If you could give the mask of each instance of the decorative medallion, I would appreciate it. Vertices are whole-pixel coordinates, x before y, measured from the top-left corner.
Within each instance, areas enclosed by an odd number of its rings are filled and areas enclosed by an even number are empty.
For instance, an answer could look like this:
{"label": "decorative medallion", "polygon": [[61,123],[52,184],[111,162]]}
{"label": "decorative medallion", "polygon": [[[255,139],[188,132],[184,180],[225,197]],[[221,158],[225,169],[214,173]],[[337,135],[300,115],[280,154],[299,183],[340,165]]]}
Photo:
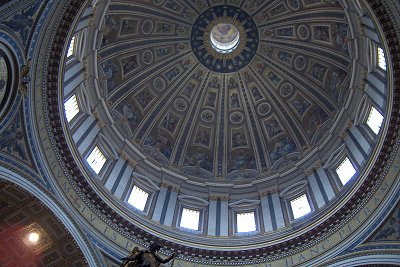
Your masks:
{"label": "decorative medallion", "polygon": [[259,105],[257,109],[258,114],[262,116],[267,115],[271,110],[271,105],[268,103],[263,103]]}
{"label": "decorative medallion", "polygon": [[227,5],[221,5],[209,9],[202,13],[194,23],[191,34],[191,45],[194,53],[199,61],[210,70],[222,73],[229,73],[237,71],[246,66],[252,59],[257,52],[259,41],[259,37],[258,30],[254,21],[246,12],[239,8]]}
{"label": "decorative medallion", "polygon": [[185,111],[187,109],[187,105],[185,101],[183,99],[179,98],[180,99],[176,99],[174,102],[174,107],[179,111]]}
{"label": "decorative medallion", "polygon": [[214,119],[214,114],[210,111],[208,110],[206,110],[202,112],[201,117],[204,122],[212,122]]}
{"label": "decorative medallion", "polygon": [[152,32],[153,28],[153,22],[149,20],[147,20],[143,23],[142,28],[142,30],[144,34],[150,34]]}
{"label": "decorative medallion", "polygon": [[305,25],[300,25],[298,28],[297,33],[298,31],[298,35],[301,40],[307,40],[309,38],[310,34],[310,32],[307,26]]}
{"label": "decorative medallion", "polygon": [[153,62],[153,53],[149,50],[145,50],[147,51],[144,51],[142,55],[142,59],[145,64],[149,64]]}
{"label": "decorative medallion", "polygon": [[290,8],[291,9],[295,11],[299,10],[300,6],[300,4],[298,0],[287,0],[287,3]]}
{"label": "decorative medallion", "polygon": [[306,60],[304,56],[298,56],[297,58],[296,56],[295,62],[294,64],[296,69],[300,71],[304,69],[306,66],[307,61]]}
{"label": "decorative medallion", "polygon": [[238,112],[234,112],[230,115],[230,119],[231,123],[236,124],[241,123],[243,121],[243,117],[242,113]]}
{"label": "decorative medallion", "polygon": [[159,77],[158,77],[154,80],[153,84],[155,89],[161,91],[165,89],[166,83],[164,79]]}
{"label": "decorative medallion", "polygon": [[293,90],[292,89],[292,85],[288,83],[284,83],[281,87],[279,93],[280,91],[280,95],[285,98],[291,95]]}

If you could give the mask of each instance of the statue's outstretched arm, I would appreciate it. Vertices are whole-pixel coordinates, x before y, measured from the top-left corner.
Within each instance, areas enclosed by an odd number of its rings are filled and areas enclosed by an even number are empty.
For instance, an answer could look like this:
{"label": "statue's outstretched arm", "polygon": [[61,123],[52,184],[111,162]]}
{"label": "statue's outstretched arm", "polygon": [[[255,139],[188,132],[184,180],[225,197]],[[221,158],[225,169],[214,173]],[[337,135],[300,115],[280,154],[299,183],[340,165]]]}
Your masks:
{"label": "statue's outstretched arm", "polygon": [[157,256],[159,262],[162,263],[166,263],[173,259],[176,255],[176,253],[173,253],[171,256],[165,259],[164,260]]}
{"label": "statue's outstretched arm", "polygon": [[132,256],[125,257],[120,260],[123,260],[133,261],[136,260],[142,253],[143,255],[143,251],[141,251],[136,254]]}

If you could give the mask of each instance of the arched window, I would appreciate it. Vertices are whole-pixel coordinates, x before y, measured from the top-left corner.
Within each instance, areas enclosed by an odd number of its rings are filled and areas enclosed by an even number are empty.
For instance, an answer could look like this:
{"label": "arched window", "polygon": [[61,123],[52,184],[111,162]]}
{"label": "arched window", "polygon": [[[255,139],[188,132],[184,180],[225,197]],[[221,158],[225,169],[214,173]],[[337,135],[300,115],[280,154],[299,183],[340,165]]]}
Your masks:
{"label": "arched window", "polygon": [[311,207],[310,205],[307,197],[306,194],[303,194],[299,196],[291,200],[290,199],[290,204],[292,212],[293,218],[296,219],[297,219],[311,212]]}
{"label": "arched window", "polygon": [[356,170],[355,168],[348,157],[346,157],[339,165],[336,169],[336,172],[342,184],[343,185],[344,185],[356,174]]}
{"label": "arched window", "polygon": [[193,230],[199,230],[200,215],[200,211],[198,210],[191,209],[187,208],[183,208],[182,210],[180,224],[179,223],[180,227],[181,227]]}
{"label": "arched window", "polygon": [[146,206],[149,195],[149,193],[140,188],[135,185],[132,190],[127,202],[137,209],[143,212]]}
{"label": "arched window", "polygon": [[252,232],[257,230],[256,226],[255,213],[254,211],[249,211],[251,212],[242,212],[236,213],[236,229],[238,233],[248,232]]}
{"label": "arched window", "polygon": [[77,98],[75,94],[73,95],[65,101],[64,105],[65,115],[68,122],[69,122],[78,114],[80,110],[77,99]]}
{"label": "arched window", "polygon": [[89,165],[93,170],[96,174],[99,174],[107,159],[97,145],[96,145],[90,153],[86,160]]}
{"label": "arched window", "polygon": [[377,64],[380,69],[381,67],[381,69],[386,71],[386,60],[385,56],[384,51],[381,47],[377,47]]}
{"label": "arched window", "polygon": [[378,134],[381,128],[381,126],[383,122],[384,117],[381,114],[376,108],[372,107],[371,107],[366,123],[375,134]]}
{"label": "arched window", "polygon": [[75,34],[71,39],[71,40],[68,47],[67,54],[67,58],[68,58],[74,55],[74,50],[75,50],[74,48],[76,36]]}

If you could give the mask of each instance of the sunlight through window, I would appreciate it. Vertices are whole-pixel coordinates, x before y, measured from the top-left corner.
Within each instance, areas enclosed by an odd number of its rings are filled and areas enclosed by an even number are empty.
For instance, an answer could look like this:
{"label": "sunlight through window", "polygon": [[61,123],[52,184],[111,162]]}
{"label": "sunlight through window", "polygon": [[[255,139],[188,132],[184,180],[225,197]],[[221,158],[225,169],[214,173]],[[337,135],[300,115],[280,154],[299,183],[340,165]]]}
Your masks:
{"label": "sunlight through window", "polygon": [[180,226],[185,228],[194,230],[198,230],[199,226],[200,212],[198,211],[185,208],[183,208],[181,218]]}
{"label": "sunlight through window", "polygon": [[384,117],[373,107],[371,109],[366,123],[375,134],[378,134],[380,130],[381,126],[383,122]]}
{"label": "sunlight through window", "polygon": [[69,57],[73,55],[74,51],[75,36],[73,36],[70,42],[67,53],[67,57]]}
{"label": "sunlight through window", "polygon": [[348,158],[346,156],[346,159],[340,164],[336,170],[337,173],[343,185],[344,185],[356,174],[356,170]]}
{"label": "sunlight through window", "polygon": [[254,212],[248,212],[246,213],[238,213],[236,217],[237,221],[237,232],[241,233],[242,232],[249,232],[256,231],[255,216]]}
{"label": "sunlight through window", "polygon": [[96,174],[100,174],[99,173],[106,161],[106,158],[97,146],[96,145],[90,154],[87,158],[87,161],[90,166]]}
{"label": "sunlight through window", "polygon": [[290,203],[292,210],[293,214],[293,218],[296,219],[301,217],[311,212],[311,208],[308,201],[307,197],[304,193],[304,195],[290,201]]}
{"label": "sunlight through window", "polygon": [[144,209],[146,205],[149,194],[143,190],[136,186],[134,186],[127,202],[136,208],[142,211],[144,211]]}
{"label": "sunlight through window", "polygon": [[75,94],[69,98],[64,104],[64,108],[67,121],[69,122],[80,112],[76,96]]}
{"label": "sunlight through window", "polygon": [[386,70],[386,60],[384,52],[382,48],[380,47],[377,48],[378,56],[378,65],[381,69]]}

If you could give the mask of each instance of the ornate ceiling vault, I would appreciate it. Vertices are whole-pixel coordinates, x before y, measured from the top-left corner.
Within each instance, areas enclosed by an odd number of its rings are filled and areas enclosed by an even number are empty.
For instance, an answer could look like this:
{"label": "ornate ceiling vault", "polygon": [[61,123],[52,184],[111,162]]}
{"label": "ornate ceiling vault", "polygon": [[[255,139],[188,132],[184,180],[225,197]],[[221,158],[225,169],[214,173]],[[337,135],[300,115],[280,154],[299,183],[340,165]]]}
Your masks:
{"label": "ornate ceiling vault", "polygon": [[[398,147],[400,85],[397,65],[400,57],[397,35],[390,17],[382,1],[320,1],[316,0],[258,1],[188,1],[184,0],[124,1],[72,1],[56,8],[61,17],[51,19],[57,27],[42,41],[49,44],[43,70],[35,69],[36,83],[44,90],[32,93],[41,144],[51,144],[42,156],[49,162],[56,181],[73,208],[117,247],[129,250],[133,244],[145,246],[155,241],[163,246],[165,253],[178,252],[182,262],[225,265],[248,264],[277,261],[318,246],[321,251],[303,261],[309,262],[325,253],[326,242],[342,231],[346,223],[350,222],[380,194],[390,195],[391,186]],[[180,225],[184,208],[199,211],[198,228],[190,230]],[[254,213],[255,230],[244,233],[238,231],[237,213]],[[142,210],[134,209],[128,201],[134,186],[149,195]],[[303,217],[295,217],[293,202],[302,196],[307,199],[311,211]],[[366,124],[373,108],[383,115],[384,120],[377,134]],[[337,171],[345,160],[349,160],[356,174],[344,182]],[[74,96],[79,109],[71,119],[65,118],[66,102]],[[385,50],[387,71],[378,66],[378,48]],[[97,171],[88,160],[97,148],[100,156],[93,162],[104,160]],[[72,37],[72,52],[66,54]]]}
{"label": "ornate ceiling vault", "polygon": [[[111,124],[121,140],[112,146],[121,147],[137,163],[145,158],[160,167],[166,167],[173,172],[197,181],[208,181],[247,182],[277,175],[278,184],[287,177],[298,176],[318,161],[324,161],[337,145],[337,133],[343,131],[343,125],[354,115],[360,93],[348,94],[364,79],[361,68],[352,66],[352,60],[358,53],[354,35],[359,30],[356,23],[349,20],[339,3],[317,4],[295,1],[265,5],[257,9],[249,3],[236,6],[226,5],[209,7],[199,3],[195,6],[184,3],[161,2],[152,6],[147,3],[138,3],[133,6],[123,2],[110,3],[105,9],[105,16],[96,22],[102,24],[96,36],[93,32],[93,45],[98,46],[96,57],[89,57],[90,65],[97,64],[97,69],[88,68],[89,75],[100,78],[87,82],[87,87],[96,87],[108,106],[98,108],[99,118],[107,125]],[[239,32],[239,45],[229,53],[221,53],[212,46],[211,33],[216,24],[230,22]],[[89,98],[97,97],[94,91],[88,91]],[[286,174],[289,169],[298,170],[290,176]],[[141,153],[136,153],[128,147],[137,147]],[[145,169],[149,164],[139,164]],[[323,19],[325,23],[315,23]]]}

